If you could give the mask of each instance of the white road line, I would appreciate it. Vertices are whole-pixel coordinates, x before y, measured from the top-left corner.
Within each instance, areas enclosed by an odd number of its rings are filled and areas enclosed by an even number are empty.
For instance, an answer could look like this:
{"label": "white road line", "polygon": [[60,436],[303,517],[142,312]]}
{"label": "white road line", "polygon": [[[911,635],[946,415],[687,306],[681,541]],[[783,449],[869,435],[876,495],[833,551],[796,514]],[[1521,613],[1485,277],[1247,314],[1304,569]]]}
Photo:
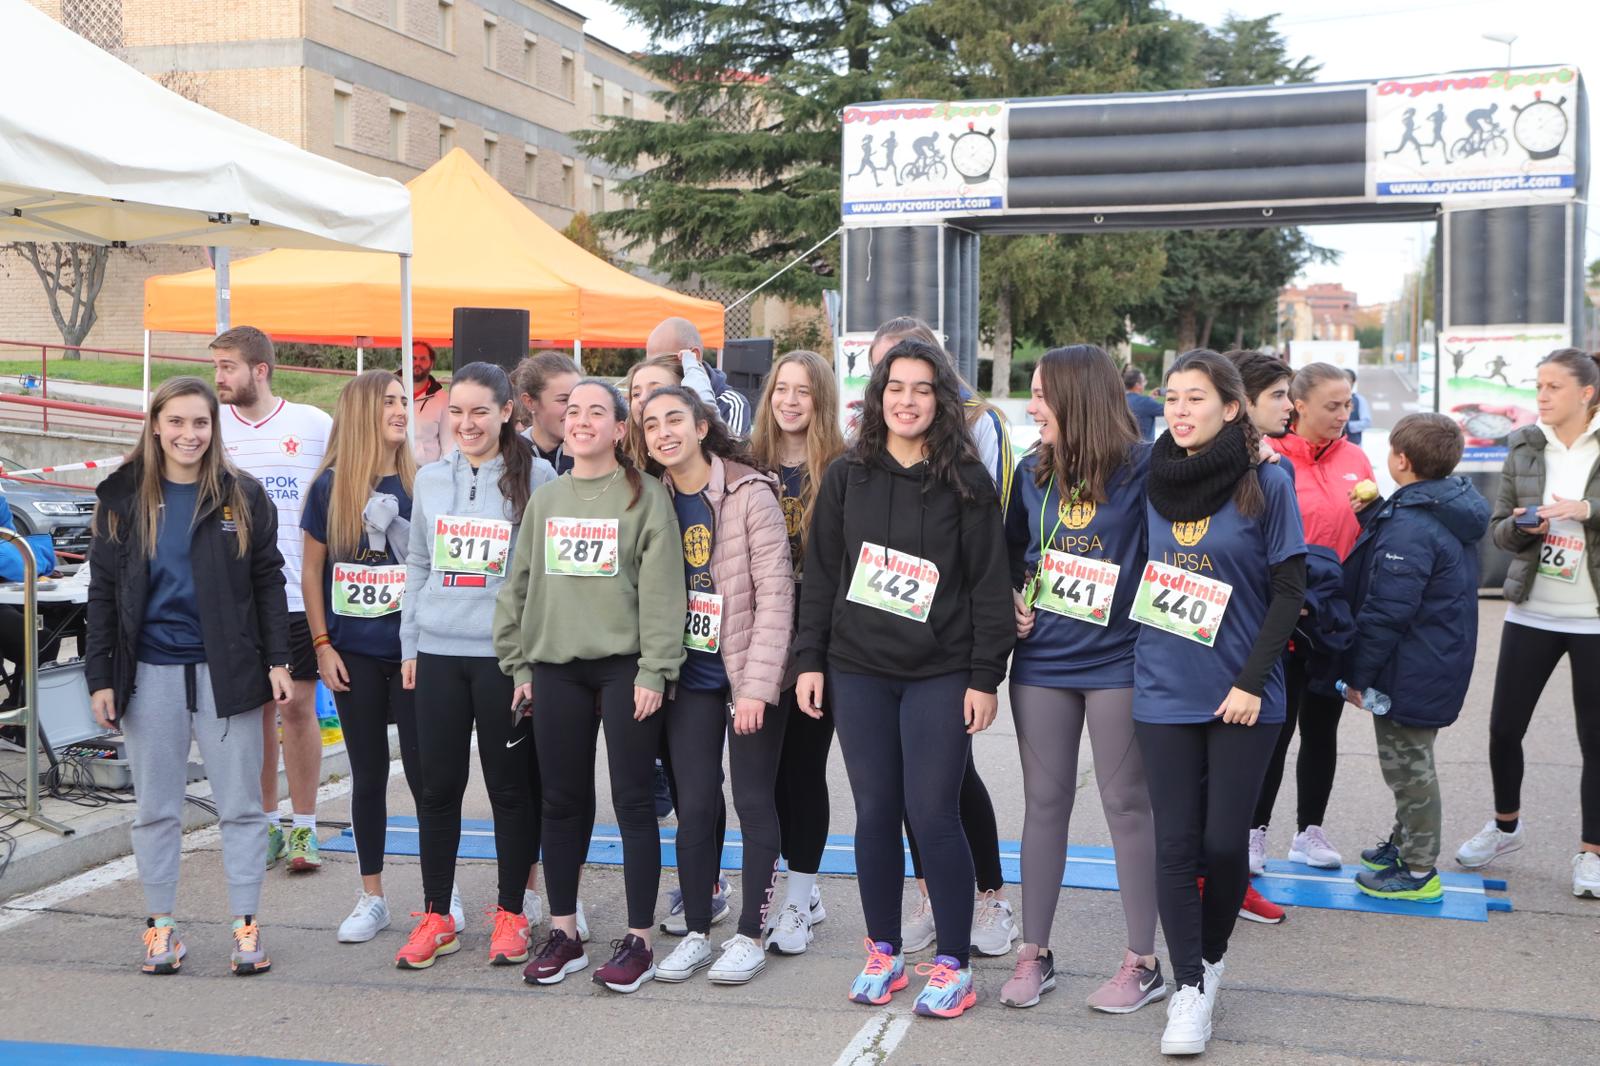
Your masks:
{"label": "white road line", "polygon": [[[25,924],[46,911],[136,875],[137,867],[134,856],[129,855],[105,863],[88,871],[0,905],[0,932]],[[184,853],[211,846],[220,840],[220,828],[213,825],[198,829],[185,835],[181,846]],[[353,780],[349,775],[319,788],[317,798],[319,804],[348,795],[353,787]],[[390,777],[402,772],[400,761],[391,761]],[[280,813],[290,810],[290,801],[286,799],[280,806]]]}
{"label": "white road line", "polygon": [[834,1062],[834,1066],[878,1066],[892,1054],[909,1029],[912,1021],[909,1016],[888,1008],[871,1017],[858,1031]]}

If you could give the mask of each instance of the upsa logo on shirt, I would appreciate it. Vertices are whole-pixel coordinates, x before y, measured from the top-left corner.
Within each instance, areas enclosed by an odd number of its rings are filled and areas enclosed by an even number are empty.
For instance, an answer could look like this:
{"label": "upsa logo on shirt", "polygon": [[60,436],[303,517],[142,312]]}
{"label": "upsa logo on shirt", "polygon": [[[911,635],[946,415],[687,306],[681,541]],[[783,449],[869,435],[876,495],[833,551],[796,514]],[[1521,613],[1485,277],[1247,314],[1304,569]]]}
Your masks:
{"label": "upsa logo on shirt", "polygon": [[711,539],[709,531],[705,525],[698,523],[683,531],[684,556],[689,565],[695,567],[703,567],[709,562],[711,551]]}
{"label": "upsa logo on shirt", "polygon": [[1081,499],[1063,500],[1058,511],[1061,522],[1070,530],[1079,530],[1086,528],[1093,520],[1097,510],[1097,505],[1093,500]]}
{"label": "upsa logo on shirt", "polygon": [[1174,521],[1171,526],[1173,535],[1178,544],[1184,547],[1192,547],[1198,544],[1204,537],[1208,531],[1210,518],[1206,517],[1197,521]]}

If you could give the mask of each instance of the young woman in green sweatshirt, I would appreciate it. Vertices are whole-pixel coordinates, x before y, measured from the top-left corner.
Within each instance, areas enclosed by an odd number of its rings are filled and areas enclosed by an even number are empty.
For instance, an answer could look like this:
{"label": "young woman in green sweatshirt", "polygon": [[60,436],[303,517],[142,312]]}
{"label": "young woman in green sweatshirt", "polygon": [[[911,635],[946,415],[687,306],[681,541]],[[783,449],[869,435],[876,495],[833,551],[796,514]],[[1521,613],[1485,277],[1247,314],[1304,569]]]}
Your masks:
{"label": "young woman in green sweatshirt", "polygon": [[552,930],[523,974],[528,983],[554,984],[589,964],[577,935],[576,896],[580,869],[587,851],[586,808],[592,801],[597,730],[605,728],[613,804],[623,841],[628,928],[612,960],[596,972],[595,981],[619,992],[632,992],[656,974],[650,939],[660,872],[660,849],[652,789],[663,693],[684,662],[683,625],[686,603],[677,517],[666,488],[631,465],[620,448],[627,429],[627,410],[620,393],[608,383],[590,378],[574,387],[569,398],[563,451],[574,463],[572,470],[533,493],[494,616],[495,647],[502,669],[516,682],[511,713],[531,713],[542,779],[544,860]]}

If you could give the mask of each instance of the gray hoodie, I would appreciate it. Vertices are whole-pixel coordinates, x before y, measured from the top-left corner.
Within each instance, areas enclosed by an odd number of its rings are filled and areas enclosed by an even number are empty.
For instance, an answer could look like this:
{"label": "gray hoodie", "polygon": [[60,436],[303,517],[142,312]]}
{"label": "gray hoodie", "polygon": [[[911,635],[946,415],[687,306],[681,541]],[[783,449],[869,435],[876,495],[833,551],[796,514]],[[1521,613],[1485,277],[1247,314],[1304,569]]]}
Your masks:
{"label": "gray hoodie", "polygon": [[[435,655],[494,657],[493,622],[496,595],[506,575],[447,575],[432,568],[435,522],[442,515],[513,522],[508,564],[523,515],[512,513],[497,484],[505,464],[499,455],[474,471],[465,457],[457,450],[419,470],[415,481],[409,543],[406,555],[407,574],[400,632],[403,660],[414,660],[420,650]],[[534,456],[529,486],[534,489],[557,476],[548,462]]]}

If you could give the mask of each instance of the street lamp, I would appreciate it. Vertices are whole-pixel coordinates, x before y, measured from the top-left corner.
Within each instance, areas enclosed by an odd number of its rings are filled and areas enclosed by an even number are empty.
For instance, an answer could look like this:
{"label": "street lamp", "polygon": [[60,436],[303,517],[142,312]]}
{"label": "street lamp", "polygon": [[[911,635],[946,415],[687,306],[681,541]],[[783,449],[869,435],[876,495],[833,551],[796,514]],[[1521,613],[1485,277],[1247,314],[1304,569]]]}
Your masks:
{"label": "street lamp", "polygon": [[1512,45],[1518,38],[1517,34],[1505,32],[1490,32],[1481,34],[1483,39],[1493,42],[1504,44],[1507,49],[1507,55],[1506,66],[1508,70],[1511,66]]}

